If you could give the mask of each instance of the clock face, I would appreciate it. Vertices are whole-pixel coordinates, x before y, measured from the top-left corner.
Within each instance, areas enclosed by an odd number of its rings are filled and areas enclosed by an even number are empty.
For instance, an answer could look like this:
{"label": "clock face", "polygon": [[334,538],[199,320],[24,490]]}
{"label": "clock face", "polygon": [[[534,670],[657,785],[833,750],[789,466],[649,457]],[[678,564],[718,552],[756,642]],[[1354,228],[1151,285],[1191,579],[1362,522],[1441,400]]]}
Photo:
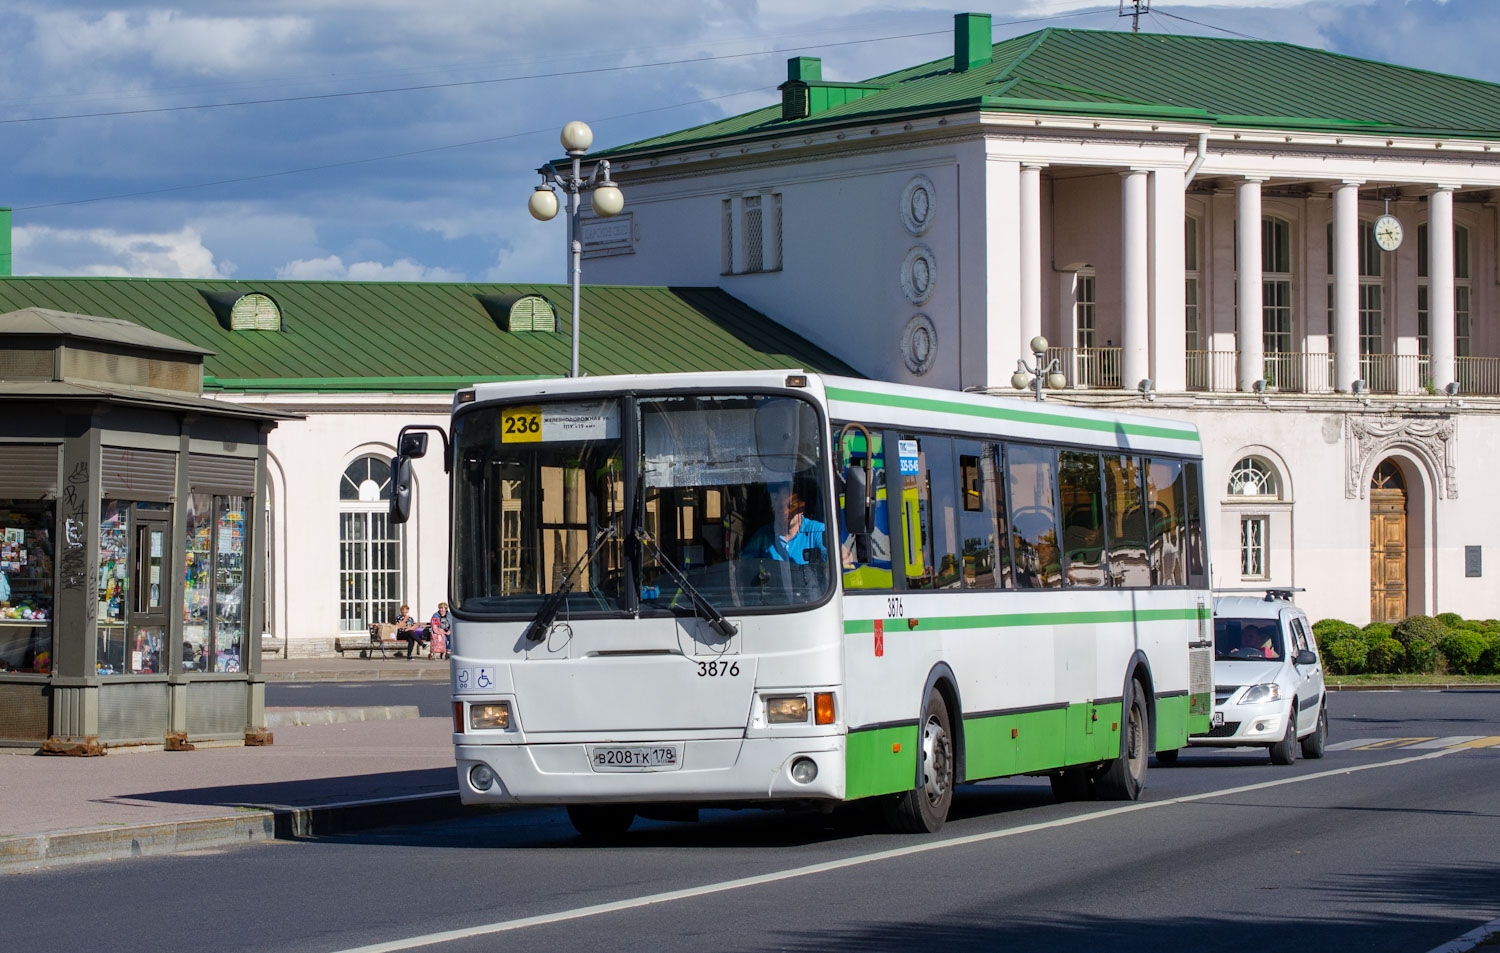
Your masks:
{"label": "clock face", "polygon": [[1401,243],[1403,236],[1403,230],[1399,221],[1391,215],[1383,215],[1374,222],[1374,235],[1377,246],[1386,251],[1395,251]]}

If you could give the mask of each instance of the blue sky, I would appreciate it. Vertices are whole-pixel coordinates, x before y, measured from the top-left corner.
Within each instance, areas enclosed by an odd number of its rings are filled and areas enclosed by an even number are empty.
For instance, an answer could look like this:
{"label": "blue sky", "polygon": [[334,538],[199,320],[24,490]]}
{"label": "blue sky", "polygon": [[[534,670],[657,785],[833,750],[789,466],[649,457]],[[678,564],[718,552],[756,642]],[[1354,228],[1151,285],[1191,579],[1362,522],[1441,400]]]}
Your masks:
{"label": "blue sky", "polygon": [[[993,13],[996,40],[1049,26],[1125,31],[1116,0],[990,0],[966,5],[915,0],[658,0],[652,4],[573,0],[402,0],[269,0],[125,6],[74,0],[0,3],[0,48],[8,67],[0,76],[0,206],[13,206],[15,274],[395,280],[565,281],[565,225],[533,222],[525,210],[537,166],[558,154],[557,132],[568,119],[588,121],[601,148],[679,129],[774,102],[790,55],[822,56],[825,80],[850,81],[951,54],[952,15],[965,10]],[[1362,57],[1500,82],[1500,21],[1495,0],[1249,0],[1179,4],[1153,1],[1141,30],[1281,40]]]}

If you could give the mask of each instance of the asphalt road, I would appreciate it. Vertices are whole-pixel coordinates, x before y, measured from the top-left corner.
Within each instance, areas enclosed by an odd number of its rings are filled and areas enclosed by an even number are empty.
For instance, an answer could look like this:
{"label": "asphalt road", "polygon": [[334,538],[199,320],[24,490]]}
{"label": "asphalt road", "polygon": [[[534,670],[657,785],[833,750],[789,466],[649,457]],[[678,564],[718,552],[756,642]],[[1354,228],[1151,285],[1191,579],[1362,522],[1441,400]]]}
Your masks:
{"label": "asphalt road", "polygon": [[[1500,915],[1499,748],[1375,748],[1331,750],[1325,759],[1274,768],[1260,751],[1189,750],[1175,767],[1152,766],[1142,802],[1058,805],[1044,780],[1016,779],[964,787],[948,825],[935,837],[878,835],[855,810],[829,818],[792,818],[764,812],[708,812],[698,824],[641,821],[618,847],[589,847],[576,837],[560,809],[525,809],[345,836],[27,873],[0,881],[7,909],[34,913],[6,919],[7,946],[16,949],[335,951],[379,949],[578,951],[836,950],[1052,951],[1106,946],[1113,951],[1314,949],[1422,953]],[[1331,742],[1500,735],[1497,693],[1398,693],[1333,695]]]}

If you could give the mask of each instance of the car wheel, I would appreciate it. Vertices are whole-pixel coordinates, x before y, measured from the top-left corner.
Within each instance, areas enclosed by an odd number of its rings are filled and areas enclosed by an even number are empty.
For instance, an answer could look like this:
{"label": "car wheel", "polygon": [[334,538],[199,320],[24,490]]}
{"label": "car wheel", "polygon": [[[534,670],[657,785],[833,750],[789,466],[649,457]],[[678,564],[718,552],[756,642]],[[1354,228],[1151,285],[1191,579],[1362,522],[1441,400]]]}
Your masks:
{"label": "car wheel", "polygon": [[1101,800],[1137,800],[1143,787],[1147,768],[1147,733],[1149,722],[1146,714],[1142,688],[1133,680],[1130,694],[1126,701],[1123,729],[1125,733],[1122,755],[1107,762],[1095,781],[1096,796]]}
{"label": "car wheel", "polygon": [[1288,718],[1288,725],[1283,739],[1271,746],[1269,751],[1271,763],[1278,765],[1291,765],[1295,759],[1297,746],[1296,725],[1296,708],[1294,699]]}
{"label": "car wheel", "polygon": [[1156,752],[1156,758],[1159,763],[1165,765],[1172,765],[1177,763],[1180,749],[1170,749],[1168,750],[1160,750]]}
{"label": "car wheel", "polygon": [[953,739],[947,706],[941,694],[934,690],[927,700],[922,721],[919,753],[920,785],[887,801],[884,812],[887,827],[895,833],[933,833],[940,829],[945,821],[951,805],[955,777]]}
{"label": "car wheel", "polygon": [[1301,752],[1303,757],[1309,759],[1318,759],[1324,757],[1326,740],[1328,735],[1328,720],[1325,701],[1319,708],[1317,724],[1313,732],[1301,742]]}
{"label": "car wheel", "polygon": [[636,816],[634,810],[628,805],[605,805],[568,805],[567,810],[570,821],[580,835],[589,840],[607,841],[619,838],[630,828]]}

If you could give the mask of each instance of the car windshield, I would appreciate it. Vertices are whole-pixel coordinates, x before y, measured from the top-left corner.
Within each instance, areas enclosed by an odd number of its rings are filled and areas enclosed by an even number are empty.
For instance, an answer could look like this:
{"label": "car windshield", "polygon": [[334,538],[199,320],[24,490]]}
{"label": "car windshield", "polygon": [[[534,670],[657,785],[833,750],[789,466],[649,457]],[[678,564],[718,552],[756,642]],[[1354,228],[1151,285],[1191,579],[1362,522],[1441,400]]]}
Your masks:
{"label": "car windshield", "polygon": [[1284,652],[1284,644],[1277,619],[1215,618],[1215,652],[1217,660],[1282,659]]}

